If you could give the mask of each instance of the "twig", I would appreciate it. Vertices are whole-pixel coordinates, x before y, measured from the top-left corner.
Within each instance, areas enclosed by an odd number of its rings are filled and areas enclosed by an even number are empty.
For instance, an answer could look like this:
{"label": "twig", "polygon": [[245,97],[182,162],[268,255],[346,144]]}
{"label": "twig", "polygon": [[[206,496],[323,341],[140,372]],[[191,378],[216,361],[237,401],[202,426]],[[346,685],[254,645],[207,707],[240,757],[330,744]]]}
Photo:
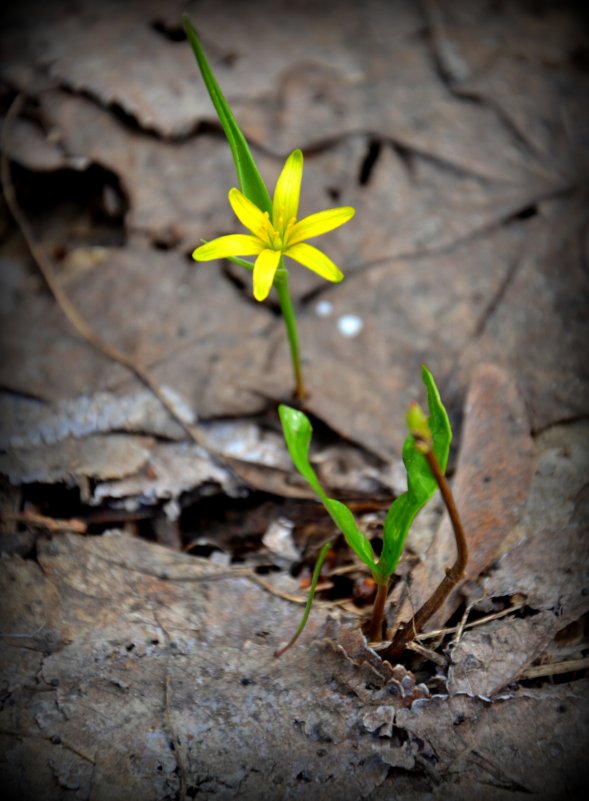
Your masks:
{"label": "twig", "polygon": [[[143,575],[147,575],[160,580],[164,578],[178,582],[194,583],[199,582],[218,581],[242,578],[250,581],[271,594],[289,602],[299,605],[305,605],[308,600],[308,595],[299,595],[278,589],[260,575],[256,574],[253,568],[238,566],[219,567],[213,572],[207,572],[199,575],[179,576],[170,576],[163,570],[151,570],[144,568],[136,568],[121,560],[100,556],[101,561],[109,565],[128,570],[133,570]],[[316,604],[326,610],[343,607],[345,611],[358,617],[364,616],[364,611],[359,609],[349,609],[344,606],[349,603],[348,599],[329,601],[316,600]],[[209,571],[213,565],[209,561],[194,557],[195,564],[205,562]]]}
{"label": "twig", "polygon": [[577,659],[526,668],[517,675],[517,680],[531,679],[566,673],[587,670],[589,669],[589,657]]}
{"label": "twig", "polygon": [[[420,645],[425,640],[440,638],[444,637],[445,635],[457,633],[462,628],[463,630],[475,628],[506,616],[524,607],[525,600],[508,608],[495,613],[490,614],[470,623],[466,623],[462,626],[465,616],[457,626],[441,628],[417,634],[414,640],[407,643],[406,648],[422,654],[433,661],[437,663],[432,655],[438,652]],[[380,653],[382,653],[393,644],[393,640],[370,646]],[[438,655],[438,659],[442,660],[444,658]]]}
{"label": "twig", "polygon": [[1,512],[0,518],[37,527],[43,528],[52,532],[57,532],[68,531],[83,534],[87,533],[87,524],[78,519],[57,519],[31,512],[20,512],[16,513],[8,512]]}
{"label": "twig", "polygon": [[80,314],[61,285],[51,262],[41,245],[37,243],[33,230],[19,205],[12,182],[8,154],[7,132],[11,123],[19,114],[24,103],[24,95],[18,94],[13,101],[6,115],[2,131],[0,172],[4,197],[7,205],[25,240],[31,254],[47,286],[64,315],[77,332],[89,345],[114,362],[129,370],[145,387],[149,389],[195,443],[210,451],[196,427],[181,416],[148,371],[129,356],[101,339]]}
{"label": "twig", "polygon": [[[472,622],[465,624],[463,628],[468,629],[474,628],[505,616],[513,612],[517,611],[525,606],[525,601],[522,602],[501,611],[491,614]],[[430,639],[458,632],[460,626],[453,626],[420,633],[415,637],[419,640]]]}
{"label": "twig", "polygon": [[454,643],[458,644],[462,638],[467,622],[470,612],[472,608],[473,604],[470,604],[466,607],[456,631],[456,635],[453,641]]}
{"label": "twig", "polygon": [[415,652],[433,662],[441,668],[446,668],[448,665],[448,660],[444,657],[433,650],[425,647],[414,641],[407,643],[406,648]]}

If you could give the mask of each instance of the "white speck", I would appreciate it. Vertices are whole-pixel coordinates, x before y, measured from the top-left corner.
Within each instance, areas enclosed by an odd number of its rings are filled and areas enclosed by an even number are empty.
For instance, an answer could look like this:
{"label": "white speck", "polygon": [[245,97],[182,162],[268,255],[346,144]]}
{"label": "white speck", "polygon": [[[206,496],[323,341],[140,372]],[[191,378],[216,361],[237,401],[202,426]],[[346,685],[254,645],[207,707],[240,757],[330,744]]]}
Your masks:
{"label": "white speck", "polygon": [[339,318],[337,325],[341,334],[346,337],[354,337],[359,334],[363,327],[363,320],[359,317],[355,315],[344,315]]}
{"label": "white speck", "polygon": [[333,305],[330,301],[322,300],[316,304],[315,309],[316,314],[321,317],[326,317],[332,314],[333,309]]}

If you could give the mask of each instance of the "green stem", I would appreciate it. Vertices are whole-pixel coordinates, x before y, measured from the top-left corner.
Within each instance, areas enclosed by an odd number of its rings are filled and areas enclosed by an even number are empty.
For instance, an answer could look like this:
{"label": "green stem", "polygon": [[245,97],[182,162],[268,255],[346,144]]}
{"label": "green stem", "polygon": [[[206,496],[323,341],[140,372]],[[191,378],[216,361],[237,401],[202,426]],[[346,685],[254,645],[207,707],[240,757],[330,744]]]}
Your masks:
{"label": "green stem", "polygon": [[288,285],[288,273],[285,267],[281,265],[278,270],[275,277],[274,286],[277,292],[283,317],[285,323],[290,350],[295,382],[294,396],[297,400],[301,401],[305,399],[306,395],[303,378],[298,337],[296,318]]}
{"label": "green stem", "polygon": [[433,593],[419,609],[410,621],[402,625],[396,633],[391,644],[386,650],[381,652],[381,657],[395,663],[409,643],[421,632],[425,624],[442,605],[464,575],[468,560],[468,547],[465,533],[460,516],[457,509],[451,488],[440,467],[433,450],[414,435],[417,443],[422,443],[424,455],[439,487],[442,497],[447,509],[454,532],[457,552],[455,563],[447,569],[444,577]]}

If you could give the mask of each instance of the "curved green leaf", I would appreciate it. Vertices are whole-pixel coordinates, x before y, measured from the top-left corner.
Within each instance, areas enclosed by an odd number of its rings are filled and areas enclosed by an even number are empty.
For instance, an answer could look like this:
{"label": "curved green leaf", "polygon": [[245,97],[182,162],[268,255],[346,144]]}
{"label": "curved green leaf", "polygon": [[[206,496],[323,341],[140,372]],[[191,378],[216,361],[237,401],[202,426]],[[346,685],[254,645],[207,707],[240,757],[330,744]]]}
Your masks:
{"label": "curved green leaf", "polygon": [[185,31],[190,43],[203,79],[220,121],[231,149],[241,190],[257,207],[272,214],[272,203],[267,189],[255,163],[248,144],[214,76],[203,49],[198,35],[187,14],[182,14],[182,21]]}
{"label": "curved green leaf", "polygon": [[353,514],[343,503],[327,496],[320,483],[309,461],[309,450],[312,432],[311,423],[304,413],[285,405],[279,405],[279,414],[287,447],[296,468],[307,481],[319,497],[333,520],[344,536],[348,545],[370,569],[380,581],[380,571],[370,542],[358,527]]}
{"label": "curved green leaf", "polygon": [[299,625],[295,633],[289,642],[282,648],[275,651],[274,656],[279,657],[283,655],[286,651],[292,647],[304,629],[310,613],[317,585],[324,562],[331,547],[331,543],[326,543],[323,546],[317,559],[314,569],[310,588],[303,616]]}
{"label": "curved green leaf", "polygon": [[[405,441],[403,449],[403,460],[407,473],[408,490],[396,499],[389,509],[385,519],[383,536],[384,542],[379,565],[385,575],[389,576],[394,572],[404,547],[407,534],[416,515],[433,496],[438,488],[424,455],[417,450],[413,436],[409,435]],[[434,454],[443,473],[446,469],[452,434],[448,417],[432,375],[424,365],[422,369],[422,378],[426,387],[430,414],[428,422],[432,437]]]}

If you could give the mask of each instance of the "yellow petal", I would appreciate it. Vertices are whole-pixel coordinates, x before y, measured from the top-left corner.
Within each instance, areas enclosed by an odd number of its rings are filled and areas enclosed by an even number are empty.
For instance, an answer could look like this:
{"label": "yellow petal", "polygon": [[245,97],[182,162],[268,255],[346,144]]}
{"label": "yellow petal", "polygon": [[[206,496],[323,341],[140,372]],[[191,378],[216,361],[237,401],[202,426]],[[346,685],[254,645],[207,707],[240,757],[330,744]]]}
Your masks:
{"label": "yellow petal", "polygon": [[288,245],[293,245],[308,239],[328,232],[335,229],[349,221],[355,214],[355,210],[351,207],[340,207],[322,211],[308,216],[297,222],[288,238]]}
{"label": "yellow petal", "polygon": [[246,256],[259,254],[263,249],[264,245],[258,238],[248,235],[235,234],[219,237],[204,244],[194,250],[192,257],[197,261],[205,261],[236,256]]}
{"label": "yellow petal", "polygon": [[282,235],[286,226],[291,218],[297,218],[303,167],[303,154],[299,148],[288,157],[275,188],[273,200],[273,226]]}
{"label": "yellow petal", "polygon": [[253,274],[254,297],[259,301],[263,301],[268,295],[273,283],[275,274],[281,258],[281,252],[267,249],[259,254],[255,262]]}
{"label": "yellow petal", "polygon": [[312,246],[305,243],[300,243],[289,247],[283,255],[288,256],[327,280],[336,283],[343,279],[343,274],[331,259],[328,258],[323,252]]}
{"label": "yellow petal", "polygon": [[234,212],[242,224],[247,228],[257,237],[268,244],[270,244],[268,239],[269,217],[263,212],[238,189],[232,188],[229,192],[228,197]]}

